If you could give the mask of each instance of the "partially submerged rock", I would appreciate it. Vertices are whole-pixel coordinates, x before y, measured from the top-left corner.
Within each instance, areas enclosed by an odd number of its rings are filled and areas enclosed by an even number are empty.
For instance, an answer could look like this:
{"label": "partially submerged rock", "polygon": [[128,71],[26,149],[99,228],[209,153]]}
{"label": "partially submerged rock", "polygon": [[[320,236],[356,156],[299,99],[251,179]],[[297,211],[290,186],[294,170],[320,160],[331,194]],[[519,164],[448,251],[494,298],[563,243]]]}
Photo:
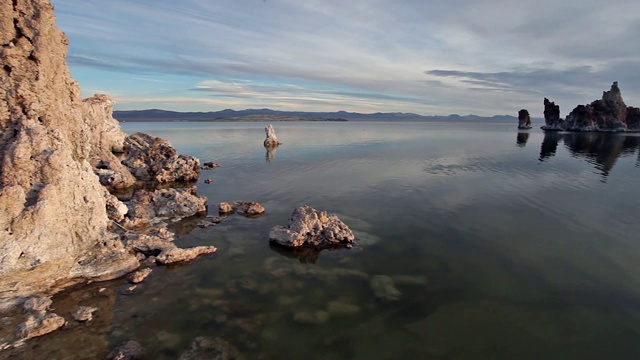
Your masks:
{"label": "partially submerged rock", "polygon": [[219,205],[219,213],[224,214],[236,213],[237,214],[248,216],[261,214],[265,212],[265,209],[263,205],[257,202],[243,201],[238,201],[234,202],[221,202]]}
{"label": "partially submerged rock", "polygon": [[272,228],[269,234],[269,240],[282,246],[291,247],[307,246],[320,249],[335,246],[349,246],[355,240],[355,236],[351,230],[335,215],[330,215],[323,211],[319,211],[309,206],[305,205],[294,210],[286,226],[279,225]]}
{"label": "partially submerged rock", "polygon": [[218,249],[213,246],[198,246],[191,248],[179,248],[173,241],[173,233],[161,227],[150,232],[141,234],[130,233],[126,234],[126,245],[135,251],[149,257],[154,256],[155,261],[161,264],[169,264],[179,262],[183,262],[192,260],[200,255],[213,253]]}
{"label": "partially submerged rock", "polygon": [[525,109],[521,109],[518,113],[518,118],[519,122],[518,127],[520,129],[527,129],[531,128],[531,123],[529,111]]}
{"label": "partially submerged rock", "polygon": [[542,128],[550,130],[555,129],[561,129],[563,120],[560,117],[560,107],[545,97],[543,102],[544,108],[544,112],[545,124]]}
{"label": "partially submerged rock", "polygon": [[265,127],[266,140],[265,138],[264,142],[264,146],[268,148],[273,148],[278,146],[282,143],[279,142],[274,130],[273,126],[270,124]]}
{"label": "partially submerged rock", "polygon": [[[583,131],[610,131],[614,132],[631,131],[640,131],[640,108],[628,106],[624,103],[617,81],[611,85],[610,91],[604,91],[601,99],[597,100],[585,105],[579,105],[573,109],[563,122],[559,117],[559,108],[552,109],[551,104],[547,104],[548,100],[545,97],[545,124],[541,129],[548,130]],[[549,120],[547,120],[547,114],[549,111]]]}
{"label": "partially submerged rock", "polygon": [[76,321],[81,322],[88,322],[92,320],[93,319],[93,315],[98,309],[97,307],[85,306],[80,306],[72,315],[72,316]]}
{"label": "partially submerged rock", "polygon": [[143,281],[152,273],[152,269],[148,268],[144,268],[144,269],[139,270],[128,275],[127,278],[128,281],[133,284],[137,284]]}
{"label": "partially submerged rock", "polygon": [[64,326],[65,322],[64,318],[54,313],[50,313],[41,317],[37,317],[32,315],[28,316],[27,320],[19,325],[16,331],[16,334],[19,339],[25,340],[47,334],[56,330]]}
{"label": "partially submerged rock", "polygon": [[201,170],[208,170],[216,168],[220,166],[218,163],[212,162],[206,162],[202,165]]}
{"label": "partially submerged rock", "polygon": [[122,163],[130,168],[133,175],[139,180],[147,182],[151,181],[159,183],[185,182],[198,180],[200,173],[200,160],[192,156],[182,154],[178,154],[176,149],[166,140],[143,133],[136,133],[126,138],[125,145],[128,149],[129,155]]}
{"label": "partially submerged rock", "polygon": [[141,189],[135,192],[133,198],[129,201],[128,212],[126,217],[125,226],[129,228],[140,226],[145,226],[157,218],[164,219],[170,218],[174,220],[192,216],[198,213],[206,212],[206,204],[207,198],[204,196],[198,196],[196,187],[178,189],[174,188],[162,189],[151,191]]}

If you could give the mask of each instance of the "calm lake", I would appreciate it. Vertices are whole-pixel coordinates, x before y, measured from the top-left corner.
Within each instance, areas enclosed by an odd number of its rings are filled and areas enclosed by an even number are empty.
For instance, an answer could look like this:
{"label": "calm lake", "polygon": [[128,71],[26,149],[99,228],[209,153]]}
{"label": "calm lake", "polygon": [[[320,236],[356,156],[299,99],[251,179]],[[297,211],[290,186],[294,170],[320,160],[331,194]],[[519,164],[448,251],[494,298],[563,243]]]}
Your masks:
{"label": "calm lake", "polygon": [[[123,123],[123,129],[129,133],[140,131],[168,139],[179,151],[222,166],[202,173],[197,192],[209,198],[209,215],[217,215],[217,204],[223,201],[252,200],[264,204],[267,213],[255,219],[234,215],[215,226],[199,229],[196,218],[173,224],[180,246],[215,245],[219,251],[184,266],[159,268],[130,295],[121,295],[122,280],[94,285],[108,288],[97,320],[84,329],[95,336],[88,354],[103,354],[126,340],[135,339],[147,349],[148,359],[176,359],[197,336],[221,337],[236,346],[247,359],[640,359],[640,134],[589,134],[545,133],[536,128],[520,133],[512,123],[273,122],[281,146],[271,155],[262,147],[265,123],[246,123]],[[338,215],[358,236],[358,244],[351,249],[313,253],[288,252],[269,246],[268,233],[272,226],[286,223],[293,209],[304,204]],[[45,358],[85,358],[77,352],[64,356],[65,331],[38,339],[39,350],[24,353]],[[395,302],[376,298],[370,283],[381,276],[390,278],[401,295]],[[57,296],[61,308],[69,298],[81,298],[86,289]]]}

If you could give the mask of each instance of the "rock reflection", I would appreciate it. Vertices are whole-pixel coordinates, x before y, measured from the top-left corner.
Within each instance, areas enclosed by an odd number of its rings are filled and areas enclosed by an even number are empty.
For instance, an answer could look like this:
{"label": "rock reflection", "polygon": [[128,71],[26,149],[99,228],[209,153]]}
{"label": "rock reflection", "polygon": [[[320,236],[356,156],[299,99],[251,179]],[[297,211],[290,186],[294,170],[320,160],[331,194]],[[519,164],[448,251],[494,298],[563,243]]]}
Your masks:
{"label": "rock reflection", "polygon": [[272,147],[264,147],[266,148],[266,152],[265,159],[267,163],[271,163],[275,158],[275,157],[277,150],[278,147],[276,146]]}
{"label": "rock reflection", "polygon": [[633,155],[640,146],[640,137],[633,135],[601,133],[568,133],[546,132],[541,147],[540,157],[539,160],[543,161],[555,155],[559,141],[562,141],[573,157],[578,158],[585,158],[587,162],[593,164],[600,172],[604,181],[606,179],[620,157]]}
{"label": "rock reflection", "polygon": [[288,258],[294,258],[298,259],[300,263],[306,263],[315,264],[319,257],[321,252],[324,251],[347,250],[347,246],[338,246],[319,249],[303,246],[293,248],[282,246],[272,242],[269,242],[269,248],[279,254]]}
{"label": "rock reflection", "polygon": [[528,132],[522,131],[524,132],[518,132],[516,141],[516,145],[519,147],[525,147],[528,140],[530,134]]}

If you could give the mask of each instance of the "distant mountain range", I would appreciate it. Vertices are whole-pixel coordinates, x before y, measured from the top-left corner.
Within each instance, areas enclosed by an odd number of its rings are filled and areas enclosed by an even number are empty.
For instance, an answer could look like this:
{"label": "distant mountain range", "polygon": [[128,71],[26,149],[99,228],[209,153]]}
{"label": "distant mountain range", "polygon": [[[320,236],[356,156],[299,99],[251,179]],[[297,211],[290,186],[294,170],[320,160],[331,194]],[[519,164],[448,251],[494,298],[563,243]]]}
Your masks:
{"label": "distant mountain range", "polygon": [[113,115],[118,121],[135,122],[180,121],[504,121],[517,123],[517,117],[508,115],[497,115],[489,117],[485,117],[474,115],[460,115],[454,114],[446,116],[427,116],[410,113],[382,113],[378,112],[369,114],[342,111],[334,112],[313,112],[291,111],[280,111],[268,109],[256,109],[236,110],[228,109],[212,112],[179,112],[154,109],[144,110],[114,111]]}

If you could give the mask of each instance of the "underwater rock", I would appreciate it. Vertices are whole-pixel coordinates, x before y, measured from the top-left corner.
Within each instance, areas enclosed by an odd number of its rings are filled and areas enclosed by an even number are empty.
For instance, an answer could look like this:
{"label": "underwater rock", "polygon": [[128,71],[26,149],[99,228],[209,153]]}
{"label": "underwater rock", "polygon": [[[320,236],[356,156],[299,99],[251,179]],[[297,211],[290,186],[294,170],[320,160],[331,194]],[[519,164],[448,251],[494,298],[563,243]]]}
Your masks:
{"label": "underwater rock", "polygon": [[219,337],[213,338],[199,337],[194,339],[187,351],[181,354],[178,360],[200,360],[204,359],[217,360],[237,360],[241,358],[237,348],[228,342]]}
{"label": "underwater rock", "polygon": [[295,312],[293,318],[295,322],[302,324],[319,325],[323,324],[327,322],[329,318],[329,313],[325,311],[321,310],[315,311],[299,311]]}
{"label": "underwater rock", "polygon": [[391,277],[384,275],[376,275],[371,278],[370,287],[373,292],[375,297],[381,300],[390,302],[393,301],[398,301],[401,297],[400,291],[396,288],[394,283]]}
{"label": "underwater rock", "polygon": [[264,143],[263,143],[265,147],[270,148],[276,147],[281,144],[278,140],[273,127],[271,124],[270,124],[265,127],[266,140],[265,138]]}
{"label": "underwater rock", "polygon": [[320,249],[335,246],[343,245],[348,247],[355,240],[355,236],[351,230],[335,215],[329,215],[323,211],[319,211],[309,206],[305,205],[294,210],[286,226],[279,225],[272,228],[269,234],[269,240],[282,246],[291,247],[307,246]]}
{"label": "underwater rock", "polygon": [[106,360],[141,360],[145,358],[145,349],[136,341],[131,340],[127,342],[119,347],[115,349],[107,356]]}

